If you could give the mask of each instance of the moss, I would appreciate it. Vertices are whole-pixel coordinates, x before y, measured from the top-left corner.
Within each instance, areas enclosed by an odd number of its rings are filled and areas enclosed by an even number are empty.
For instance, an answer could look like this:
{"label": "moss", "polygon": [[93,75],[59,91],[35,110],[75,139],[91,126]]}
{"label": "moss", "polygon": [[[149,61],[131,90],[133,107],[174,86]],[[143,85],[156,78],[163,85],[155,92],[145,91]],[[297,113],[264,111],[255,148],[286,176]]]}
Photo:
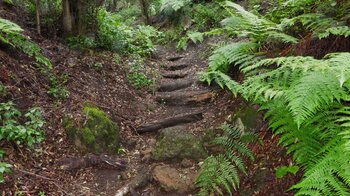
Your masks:
{"label": "moss", "polygon": [[156,144],[155,149],[153,153],[153,158],[158,161],[169,160],[174,160],[191,159],[195,159],[206,158],[207,154],[203,146],[202,141],[195,136],[189,133],[181,128],[171,128],[165,129],[162,133],[161,138]]}
{"label": "moss", "polygon": [[236,113],[232,119],[232,122],[236,122],[239,118],[241,120],[243,125],[246,127],[247,131],[255,132],[259,131],[256,129],[262,124],[263,120],[262,115],[259,114],[257,110],[252,107],[254,106],[248,105],[250,106],[243,107],[241,110]]}
{"label": "moss", "polygon": [[119,145],[119,129],[117,125],[112,121],[108,117],[105,112],[94,106],[90,104],[86,104],[82,112],[87,118],[85,122],[79,126],[75,125],[72,118],[66,117],[63,122],[65,128],[68,136],[80,150],[97,154],[104,152],[116,152]]}

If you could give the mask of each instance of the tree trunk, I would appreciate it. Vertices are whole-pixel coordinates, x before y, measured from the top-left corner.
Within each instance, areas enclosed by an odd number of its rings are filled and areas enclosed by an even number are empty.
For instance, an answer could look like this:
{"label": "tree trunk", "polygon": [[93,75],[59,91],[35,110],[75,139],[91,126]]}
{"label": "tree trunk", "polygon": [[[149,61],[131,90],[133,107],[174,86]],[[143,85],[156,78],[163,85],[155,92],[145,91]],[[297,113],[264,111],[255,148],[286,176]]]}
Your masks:
{"label": "tree trunk", "polygon": [[37,32],[40,36],[41,34],[41,29],[40,14],[41,16],[40,11],[40,0],[36,0],[36,20]]}
{"label": "tree trunk", "polygon": [[63,29],[65,34],[67,35],[71,35],[73,30],[73,19],[71,11],[70,0],[63,0],[62,4],[63,8]]}
{"label": "tree trunk", "polygon": [[149,0],[140,0],[140,4],[143,16],[145,17],[145,22],[148,26],[150,24],[149,9]]}

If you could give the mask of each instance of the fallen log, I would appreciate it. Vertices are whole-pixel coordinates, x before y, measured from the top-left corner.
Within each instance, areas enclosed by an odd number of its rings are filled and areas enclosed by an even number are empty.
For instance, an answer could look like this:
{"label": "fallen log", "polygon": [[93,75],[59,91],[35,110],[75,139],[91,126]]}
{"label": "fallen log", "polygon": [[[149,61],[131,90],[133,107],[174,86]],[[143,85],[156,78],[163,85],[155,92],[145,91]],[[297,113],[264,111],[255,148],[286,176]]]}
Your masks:
{"label": "fallen log", "polygon": [[203,113],[201,112],[193,112],[195,113],[185,114],[184,114],[176,116],[162,120],[151,123],[152,124],[142,126],[136,129],[137,132],[140,133],[151,132],[156,131],[160,129],[174,126],[184,124],[198,121],[203,119]]}
{"label": "fallen log", "polygon": [[186,64],[176,64],[178,65],[167,66],[163,68],[168,71],[172,71],[181,70],[188,67],[190,65]]}
{"label": "fallen log", "polygon": [[168,82],[170,83],[161,84],[158,89],[159,92],[166,92],[173,91],[189,87],[190,86],[193,84],[193,81],[189,80],[175,80],[177,81]]}
{"label": "fallen log", "polygon": [[65,170],[72,170],[79,169],[101,165],[105,164],[106,165],[111,166],[118,169],[125,169],[126,167],[125,161],[121,159],[114,159],[110,158],[105,155],[101,155],[99,156],[91,154],[88,155],[83,157],[81,157],[65,158],[59,161],[60,169]]}
{"label": "fallen log", "polygon": [[188,91],[184,92],[174,92],[158,93],[155,98],[156,101],[163,104],[175,106],[188,105],[194,105],[208,101],[210,101],[215,95],[214,93],[206,91]]}
{"label": "fallen log", "polygon": [[166,73],[162,74],[162,77],[165,78],[174,79],[178,79],[186,77],[188,74],[189,73],[181,72],[169,72],[171,73]]}
{"label": "fallen log", "polygon": [[139,195],[135,193],[135,189],[142,187],[148,185],[146,184],[150,181],[151,175],[151,173],[154,167],[153,165],[149,166],[146,166],[141,169],[139,173],[132,181],[128,183],[117,191],[115,195],[116,196],[122,196],[127,195],[130,191],[131,195]]}
{"label": "fallen log", "polygon": [[171,57],[168,57],[167,60],[170,61],[176,61],[181,59],[185,57],[183,56],[175,56]]}

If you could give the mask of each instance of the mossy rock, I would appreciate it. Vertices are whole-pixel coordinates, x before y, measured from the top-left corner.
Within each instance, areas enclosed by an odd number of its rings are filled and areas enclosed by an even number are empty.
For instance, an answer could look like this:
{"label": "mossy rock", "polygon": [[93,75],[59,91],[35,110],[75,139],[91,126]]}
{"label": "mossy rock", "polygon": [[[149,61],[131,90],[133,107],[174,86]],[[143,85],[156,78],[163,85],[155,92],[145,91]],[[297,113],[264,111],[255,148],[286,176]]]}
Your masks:
{"label": "mossy rock", "polygon": [[248,105],[248,106],[242,108],[235,114],[231,120],[231,121],[235,123],[242,124],[245,126],[245,130],[247,131],[254,132],[258,132],[259,127],[262,125],[263,121],[263,117],[252,105]]}
{"label": "mossy rock", "polygon": [[94,106],[86,105],[82,112],[87,119],[83,122],[75,123],[72,118],[68,117],[65,118],[63,123],[69,137],[80,150],[84,152],[88,152],[98,154],[105,152],[113,153],[116,152],[119,146],[119,127],[109,118],[105,112]]}
{"label": "mossy rock", "polygon": [[161,135],[157,142],[154,150],[152,154],[154,159],[158,161],[173,160],[191,159],[195,160],[207,157],[207,154],[203,146],[201,139],[194,135],[190,133],[182,127],[171,127],[173,128],[168,128],[161,131]]}

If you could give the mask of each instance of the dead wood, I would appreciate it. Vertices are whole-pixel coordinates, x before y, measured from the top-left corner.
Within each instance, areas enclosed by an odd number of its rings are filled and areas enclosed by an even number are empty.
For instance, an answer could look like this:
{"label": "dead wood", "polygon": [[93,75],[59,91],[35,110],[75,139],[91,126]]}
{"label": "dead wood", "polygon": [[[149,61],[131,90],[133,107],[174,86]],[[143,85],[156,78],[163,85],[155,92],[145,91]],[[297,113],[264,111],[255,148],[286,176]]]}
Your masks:
{"label": "dead wood", "polygon": [[156,102],[163,103],[167,105],[177,106],[186,105],[194,105],[205,102],[210,101],[215,95],[214,93],[206,91],[188,91],[184,92],[175,92],[159,93],[155,98]]}
{"label": "dead wood", "polygon": [[141,169],[136,177],[130,182],[121,188],[116,192],[115,196],[123,196],[129,193],[130,191],[132,194],[133,195],[137,195],[134,190],[135,189],[146,186],[147,184],[150,180],[151,173],[154,167],[153,165],[149,166],[146,166]]}
{"label": "dead wood", "polygon": [[118,169],[125,169],[126,167],[125,163],[126,162],[121,159],[113,159],[108,157],[104,155],[100,155],[100,156],[89,154],[89,155],[82,157],[65,158],[60,161],[60,169],[65,170],[71,170],[80,169],[101,165],[101,166],[106,165],[111,166]]}
{"label": "dead wood", "polygon": [[178,80],[171,82],[162,84],[159,86],[158,91],[162,92],[166,92],[173,91],[189,87],[190,86],[193,84],[193,81],[189,80]]}
{"label": "dead wood", "polygon": [[176,61],[181,59],[185,57],[183,56],[179,55],[181,56],[175,56],[167,58],[168,61]]}
{"label": "dead wood", "polygon": [[188,67],[190,65],[188,64],[178,64],[176,65],[175,65],[164,67],[164,70],[171,71],[181,70]]}
{"label": "dead wood", "polygon": [[183,78],[187,76],[189,74],[185,72],[169,72],[171,73],[166,73],[162,74],[163,79],[164,78],[175,79]]}
{"label": "dead wood", "polygon": [[201,112],[193,112],[195,113],[185,114],[184,114],[165,119],[151,123],[152,124],[142,126],[136,129],[138,130],[135,130],[139,133],[151,132],[156,131],[160,129],[178,125],[183,124],[194,122],[198,121],[203,119],[203,113]]}

